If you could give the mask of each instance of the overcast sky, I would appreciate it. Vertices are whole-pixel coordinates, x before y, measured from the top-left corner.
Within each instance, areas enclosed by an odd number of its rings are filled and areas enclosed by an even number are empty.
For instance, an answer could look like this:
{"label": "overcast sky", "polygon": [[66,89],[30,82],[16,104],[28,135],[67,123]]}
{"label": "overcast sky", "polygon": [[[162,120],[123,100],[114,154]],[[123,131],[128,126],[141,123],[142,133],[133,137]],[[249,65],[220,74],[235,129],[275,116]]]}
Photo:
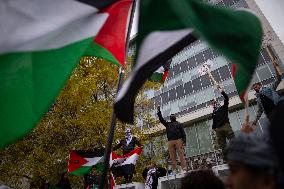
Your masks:
{"label": "overcast sky", "polygon": [[257,4],[262,11],[265,16],[270,23],[272,27],[284,45],[284,0],[255,0]]}
{"label": "overcast sky", "polygon": [[[284,45],[284,0],[255,0],[257,4],[262,11],[265,16],[270,23],[272,27]],[[136,8],[135,15],[133,25],[131,33],[131,37],[133,37],[137,32],[138,9],[138,3],[136,4]]]}

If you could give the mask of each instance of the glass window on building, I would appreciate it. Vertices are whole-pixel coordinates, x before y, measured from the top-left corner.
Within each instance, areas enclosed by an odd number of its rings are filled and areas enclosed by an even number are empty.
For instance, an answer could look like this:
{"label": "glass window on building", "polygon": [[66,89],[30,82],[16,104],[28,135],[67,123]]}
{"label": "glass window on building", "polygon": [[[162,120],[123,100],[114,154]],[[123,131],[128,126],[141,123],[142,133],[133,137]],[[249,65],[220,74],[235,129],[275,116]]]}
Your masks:
{"label": "glass window on building", "polygon": [[234,3],[234,1],[232,0],[223,0],[224,3],[226,7],[229,7],[233,5]]}
{"label": "glass window on building", "polygon": [[183,83],[186,83],[191,80],[191,75],[190,71],[188,71],[182,74],[183,79]]}
{"label": "glass window on building", "polygon": [[209,130],[210,128],[207,121],[203,121],[203,122],[196,124],[196,129],[198,138],[199,146],[200,150],[199,148],[200,153],[205,153],[213,150],[213,147],[211,139]]}
{"label": "glass window on building", "polygon": [[201,75],[198,73],[198,68],[196,67],[192,69],[191,70],[190,74],[191,72],[191,78],[192,80],[195,79]]}
{"label": "glass window on building", "polygon": [[173,77],[173,73],[172,69],[170,69],[168,75],[167,79],[165,80],[169,80],[168,79]]}
{"label": "glass window on building", "polygon": [[176,101],[172,102],[171,105],[171,114],[175,114],[179,112],[179,107],[177,99]]}
{"label": "glass window on building", "polygon": [[196,98],[196,103],[197,105],[201,104],[205,102],[204,91],[199,91],[201,92],[198,92],[194,94]]}
{"label": "glass window on building", "polygon": [[232,79],[230,79],[230,83],[229,83],[225,85],[223,85],[224,87],[225,92],[228,94],[232,93],[232,92],[236,91],[236,88],[234,82],[233,83]]}
{"label": "glass window on building", "polygon": [[202,89],[201,84],[200,78],[195,78],[197,79],[192,80],[192,84],[194,92],[195,91],[200,91]]}
{"label": "glass window on building", "polygon": [[175,89],[171,89],[169,92],[169,101],[174,101],[172,100],[176,99],[176,90]]}
{"label": "glass window on building", "polygon": [[230,78],[231,78],[231,74],[228,66],[226,65],[222,67],[219,69],[220,76],[222,81],[226,80]]}
{"label": "glass window on building", "polygon": [[168,102],[169,101],[168,92],[165,92],[161,94],[162,102],[162,104],[164,104]]}
{"label": "glass window on building", "polygon": [[195,106],[196,104],[195,95],[188,95],[187,97],[186,95],[187,105],[189,108]]}
{"label": "glass window on building", "polygon": [[208,74],[206,74],[200,77],[202,85],[202,87],[203,89],[208,87],[212,85],[211,82],[210,78],[209,78]]}
{"label": "glass window on building", "polygon": [[193,48],[195,49],[195,53],[198,54],[205,49],[209,48],[208,47],[208,45],[207,44],[203,42],[200,42],[196,44]]}
{"label": "glass window on building", "polygon": [[223,97],[219,90],[218,90],[214,87],[215,98]]}
{"label": "glass window on building", "polygon": [[195,67],[196,67],[197,64],[196,63],[195,56],[194,56],[188,59],[188,68],[191,69]]}
{"label": "glass window on building", "polygon": [[163,113],[163,117],[168,117],[170,114],[171,110],[170,103],[168,104],[165,106],[164,106],[162,111]]}
{"label": "glass window on building", "polygon": [[197,65],[201,65],[205,60],[203,54],[204,53],[200,53],[196,55],[195,56],[197,64]]}
{"label": "glass window on building", "polygon": [[187,156],[193,156],[199,154],[199,147],[197,139],[197,135],[196,133],[195,126],[192,126],[185,128],[186,138],[186,152]]}
{"label": "glass window on building", "polygon": [[217,70],[215,70],[211,72],[212,75],[215,80],[219,83],[221,82],[221,77],[220,79],[219,71]]}
{"label": "glass window on building", "polygon": [[240,130],[241,126],[239,120],[238,114],[237,112],[233,112],[229,114],[229,118],[230,124],[233,130],[233,131],[237,131]]}
{"label": "glass window on building", "polygon": [[187,108],[187,104],[186,97],[184,97],[178,100],[179,106],[179,110],[182,111],[186,109]]}
{"label": "glass window on building", "polygon": [[192,82],[190,81],[184,84],[185,94],[191,94],[193,91]]}
{"label": "glass window on building", "polygon": [[184,96],[185,95],[183,85],[179,85],[181,86],[176,87],[177,98],[180,98]]}
{"label": "glass window on building", "polygon": [[172,59],[171,65],[174,65],[178,63],[179,61],[179,60],[178,56],[174,56]]}
{"label": "glass window on building", "polygon": [[227,65],[227,61],[223,56],[219,56],[214,59],[213,60],[212,70],[214,70],[224,66]]}
{"label": "glass window on building", "polygon": [[172,69],[174,73],[174,75],[178,75],[181,71],[180,70],[180,66],[181,65],[177,64],[176,65],[172,67]]}
{"label": "glass window on building", "polygon": [[185,50],[187,51],[185,52],[187,57],[192,57],[195,53],[195,49],[193,48],[189,48]]}
{"label": "glass window on building", "polygon": [[214,91],[213,87],[209,87],[209,88],[204,89],[205,97],[205,102],[207,102],[211,100],[215,97],[214,92]]}
{"label": "glass window on building", "polygon": [[175,85],[175,79],[173,78],[169,80],[168,80],[166,84],[167,84],[169,90],[171,88]]}
{"label": "glass window on building", "polygon": [[211,50],[209,49],[205,49],[207,50],[203,51],[203,53],[205,60],[212,59],[213,59],[213,55]]}
{"label": "glass window on building", "polygon": [[181,74],[175,77],[175,86],[177,86],[183,83],[182,78],[183,80],[183,75]]}
{"label": "glass window on building", "polygon": [[188,61],[186,60],[184,61],[180,64],[181,68],[181,72],[184,72],[188,70]]}
{"label": "glass window on building", "polygon": [[272,75],[272,74],[269,69],[267,65],[268,64],[263,64],[265,65],[260,66],[256,71],[260,79],[261,80],[265,80],[273,76]]}

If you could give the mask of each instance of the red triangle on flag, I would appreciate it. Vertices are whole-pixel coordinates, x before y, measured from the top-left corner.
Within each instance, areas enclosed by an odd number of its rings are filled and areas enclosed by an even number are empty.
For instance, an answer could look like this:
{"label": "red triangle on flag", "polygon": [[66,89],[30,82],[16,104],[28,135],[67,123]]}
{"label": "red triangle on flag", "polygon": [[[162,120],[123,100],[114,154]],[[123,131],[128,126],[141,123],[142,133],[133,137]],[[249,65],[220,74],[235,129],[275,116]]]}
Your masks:
{"label": "red triangle on flag", "polygon": [[79,155],[73,150],[70,152],[70,156],[68,164],[68,172],[72,172],[76,170],[88,162],[87,160]]}
{"label": "red triangle on flag", "polygon": [[122,0],[113,4],[109,7],[101,11],[103,13],[107,13],[110,15],[109,16],[105,23],[93,41],[100,45],[106,49],[117,59],[120,64],[120,65],[124,66],[125,64],[125,47],[126,37],[128,18],[129,11],[131,7],[133,0]]}

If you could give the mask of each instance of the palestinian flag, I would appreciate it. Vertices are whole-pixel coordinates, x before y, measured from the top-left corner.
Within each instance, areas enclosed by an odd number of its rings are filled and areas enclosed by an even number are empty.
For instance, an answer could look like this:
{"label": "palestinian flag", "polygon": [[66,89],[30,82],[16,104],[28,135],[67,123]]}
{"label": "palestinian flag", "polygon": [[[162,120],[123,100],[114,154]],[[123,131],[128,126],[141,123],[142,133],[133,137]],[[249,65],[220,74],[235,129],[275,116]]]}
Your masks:
{"label": "palestinian flag", "polygon": [[0,66],[0,118],[1,122],[0,143],[0,149],[5,146],[29,133],[48,109],[53,102],[73,70],[79,62],[81,56],[95,56],[103,58],[118,65],[124,65],[126,30],[132,0],[125,0],[115,1],[107,0],[103,1],[99,0],[94,0],[85,2],[65,0],[51,0],[47,1],[33,0],[22,0],[18,1],[0,1]]}
{"label": "palestinian flag", "polygon": [[168,75],[170,68],[171,60],[169,60],[157,70],[153,73],[149,80],[154,82],[158,82],[163,83],[166,79]]}
{"label": "palestinian flag", "polygon": [[117,117],[122,121],[133,123],[133,114],[135,98],[139,90],[150,75],[166,61],[186,46],[195,41],[194,36],[202,38],[214,49],[224,55],[229,59],[237,64],[237,71],[238,79],[236,83],[237,89],[241,96],[244,89],[248,86],[257,63],[258,59],[262,36],[262,30],[260,20],[253,14],[243,10],[236,10],[214,6],[198,0],[181,0],[177,1],[167,0],[157,0],[153,1],[141,1],[140,6],[140,18],[138,28],[137,47],[138,51],[135,65],[131,73],[117,95],[116,102],[114,106]]}
{"label": "palestinian flag", "polygon": [[111,153],[110,164],[111,169],[114,176],[117,177],[122,176],[125,174],[133,174],[135,170],[135,165],[138,158],[142,151],[142,148],[140,147],[137,148],[127,154],[120,156],[118,155],[114,152]]}
{"label": "palestinian flag", "polygon": [[68,164],[68,171],[70,174],[77,175],[83,175],[89,173],[93,166],[97,166],[98,171],[99,170],[102,169],[102,161],[104,153],[104,149],[97,149],[92,151],[76,150],[78,151],[72,150],[70,152],[70,156]]}

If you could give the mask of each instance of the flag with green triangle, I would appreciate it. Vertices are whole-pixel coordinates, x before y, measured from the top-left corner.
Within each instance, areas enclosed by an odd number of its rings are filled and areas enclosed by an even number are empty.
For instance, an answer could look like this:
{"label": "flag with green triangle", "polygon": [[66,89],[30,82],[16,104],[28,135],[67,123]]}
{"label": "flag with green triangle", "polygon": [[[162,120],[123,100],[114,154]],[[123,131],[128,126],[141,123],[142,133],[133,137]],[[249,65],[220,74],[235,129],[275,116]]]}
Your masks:
{"label": "flag with green triangle", "polygon": [[114,107],[117,117],[121,120],[127,122],[133,122],[134,108],[135,97],[145,81],[150,77],[152,73],[162,65],[167,60],[172,57],[186,46],[193,42],[198,38],[202,38],[214,49],[227,57],[237,65],[235,75],[236,87],[241,97],[249,84],[258,60],[262,37],[262,28],[259,20],[253,13],[243,10],[236,10],[216,6],[197,0],[156,0],[154,1],[141,1],[140,6],[140,14],[138,27],[137,46],[137,56],[135,62],[135,66],[117,95],[116,101]]}
{"label": "flag with green triangle", "polygon": [[76,176],[83,175],[89,173],[91,169],[95,166],[95,167],[98,173],[102,171],[103,161],[102,163],[104,153],[104,149],[96,149],[94,150],[71,150],[70,152],[68,164],[68,173]]}
{"label": "flag with green triangle", "polygon": [[0,143],[0,149],[29,133],[55,100],[59,92],[83,55],[100,57],[118,65],[124,65],[125,59],[125,43],[127,30],[127,26],[132,0],[107,0],[103,1],[99,0],[83,0],[79,1],[59,0],[42,1],[34,0],[23,0],[19,1],[0,1],[0,66],[0,118],[1,122]]}

